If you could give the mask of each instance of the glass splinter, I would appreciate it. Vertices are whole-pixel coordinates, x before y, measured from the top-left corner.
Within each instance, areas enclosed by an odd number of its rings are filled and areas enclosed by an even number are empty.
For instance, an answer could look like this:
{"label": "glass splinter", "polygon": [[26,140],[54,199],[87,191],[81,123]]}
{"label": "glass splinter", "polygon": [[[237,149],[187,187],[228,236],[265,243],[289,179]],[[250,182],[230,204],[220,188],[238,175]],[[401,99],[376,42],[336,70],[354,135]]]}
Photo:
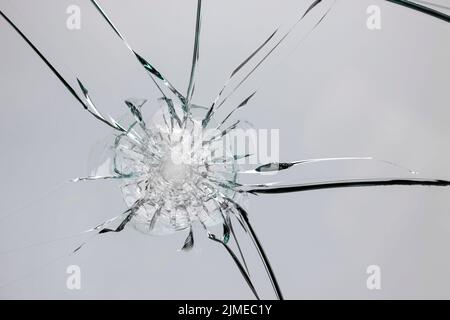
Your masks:
{"label": "glass splinter", "polygon": [[[241,86],[272,54],[309,13],[317,10],[324,3],[328,5],[308,33],[321,24],[336,1],[314,0],[285,34],[276,29],[241,63],[234,69],[210,106],[206,107],[191,104],[195,89],[195,78],[199,59],[202,10],[202,0],[197,0],[197,6],[192,61],[186,96],[182,95],[163,74],[133,49],[95,0],[90,1],[104,19],[147,72],[161,94],[159,110],[149,120],[141,110],[147,99],[128,99],[124,101],[131,116],[118,122],[108,115],[101,113],[94,104],[84,84],[76,78],[82,94],[81,97],[37,48],[4,13],[0,14],[34,51],[62,83],[72,96],[93,116],[114,130],[104,156],[99,162],[97,167],[90,176],[75,178],[72,182],[103,180],[118,180],[122,182],[121,191],[128,208],[120,215],[82,233],[94,232],[100,234],[121,232],[128,224],[146,234],[166,234],[181,231],[188,232],[181,250],[188,251],[194,247],[193,224],[198,223],[206,230],[208,238],[222,246],[233,260],[255,297],[259,299],[260,295],[252,281],[244,253],[238,241],[232,220],[237,220],[242,229],[249,237],[262,262],[277,299],[283,299],[281,289],[267,255],[240,201],[241,194],[272,194],[338,188],[380,186],[427,186],[444,187],[450,185],[450,181],[437,179],[410,178],[352,179],[293,183],[271,182],[260,184],[241,184],[238,180],[238,174],[247,173],[254,175],[280,171],[290,172],[297,166],[320,162],[368,160],[382,162],[407,171],[411,174],[417,173],[391,162],[366,157],[326,158],[262,164],[252,170],[241,170],[238,161],[251,155],[235,153],[224,137],[240,128],[245,123],[238,120],[227,127],[223,126],[229,118],[250,102],[256,91],[228,112],[227,116],[220,118],[215,114]],[[392,3],[450,23],[450,17],[437,10],[447,8],[427,1],[385,0]],[[223,226],[222,234],[211,232],[215,226]],[[239,255],[230,247],[230,240],[234,240]],[[254,65],[247,73],[242,72],[251,61]],[[217,154],[220,146],[229,152]],[[76,252],[83,247],[84,242],[72,252]],[[230,91],[226,89],[237,81]],[[213,132],[208,131],[210,126],[214,128]]]}

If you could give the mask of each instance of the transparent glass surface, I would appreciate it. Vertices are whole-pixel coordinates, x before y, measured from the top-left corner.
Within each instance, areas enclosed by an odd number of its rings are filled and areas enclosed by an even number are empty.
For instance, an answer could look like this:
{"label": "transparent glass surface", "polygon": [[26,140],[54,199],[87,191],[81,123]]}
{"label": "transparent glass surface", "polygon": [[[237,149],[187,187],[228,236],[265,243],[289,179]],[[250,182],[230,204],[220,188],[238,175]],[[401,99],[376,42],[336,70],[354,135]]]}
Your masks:
{"label": "transparent glass surface", "polygon": [[[48,0],[33,1],[1,0],[0,34],[1,164],[3,169],[0,187],[0,298],[127,299],[167,299],[336,298],[340,299],[449,298],[450,239],[449,186],[450,57],[449,1],[324,0],[320,1],[190,1]],[[228,137],[244,132],[255,132],[261,140],[276,131],[279,137],[270,144],[276,154],[255,154],[233,148]],[[382,274],[382,290],[367,289],[368,266],[380,266]],[[71,265],[81,269],[81,289],[70,289]],[[73,14],[79,11],[79,28],[73,26]],[[183,146],[181,155],[172,156],[179,146]]]}

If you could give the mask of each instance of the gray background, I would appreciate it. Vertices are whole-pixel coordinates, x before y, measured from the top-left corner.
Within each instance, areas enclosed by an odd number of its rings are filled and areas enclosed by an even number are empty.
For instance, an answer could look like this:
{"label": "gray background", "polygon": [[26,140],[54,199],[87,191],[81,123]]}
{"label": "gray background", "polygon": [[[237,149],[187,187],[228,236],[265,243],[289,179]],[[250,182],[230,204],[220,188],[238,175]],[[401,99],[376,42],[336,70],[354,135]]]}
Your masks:
{"label": "gray background", "polygon": [[[130,228],[121,233],[94,238],[76,255],[68,254],[87,237],[81,236],[45,243],[87,229],[125,209],[116,183],[110,182],[62,184],[69,179],[86,174],[88,156],[94,144],[110,133],[109,129],[86,113],[17,34],[0,18],[0,92],[1,110],[0,123],[1,169],[0,195],[0,298],[43,298],[186,299],[253,298],[227,253],[196,229],[196,248],[189,254],[178,252],[186,234],[151,238]],[[280,157],[284,160],[321,157],[370,156],[390,160],[415,169],[425,177],[449,178],[450,92],[448,88],[450,76],[450,26],[446,23],[382,1],[341,0],[317,29],[299,46],[295,45],[305,28],[294,34],[292,44],[281,50],[266,71],[248,81],[260,91],[241,114],[258,128],[280,128]],[[322,191],[271,196],[250,197],[247,204],[254,225],[271,260],[286,298],[450,298],[450,188],[390,187]],[[74,86],[76,76],[85,83],[97,105],[117,118],[126,111],[123,99],[130,97],[146,97],[153,103],[159,96],[145,73],[87,0],[44,0],[34,1],[0,0],[0,7],[34,42]],[[296,18],[307,6],[307,1],[229,1],[207,0],[204,7],[201,57],[195,103],[209,104],[231,71],[278,25]],[[101,3],[134,48],[151,61],[178,87],[185,92],[190,68],[195,8],[194,0],[128,1],[108,0]],[[359,164],[348,166],[313,165],[296,173],[297,177],[310,178],[398,174],[390,167]],[[366,7],[372,4],[381,6],[382,30],[372,32],[366,28]],[[366,289],[366,267],[373,264],[380,265],[382,272],[382,291]],[[68,290],[66,268],[72,264],[80,265],[82,274],[82,290]],[[68,30],[66,9],[72,3],[81,7],[82,30]],[[271,289],[259,268],[253,274],[265,297],[272,297]],[[259,265],[252,252],[249,257],[255,267]]]}

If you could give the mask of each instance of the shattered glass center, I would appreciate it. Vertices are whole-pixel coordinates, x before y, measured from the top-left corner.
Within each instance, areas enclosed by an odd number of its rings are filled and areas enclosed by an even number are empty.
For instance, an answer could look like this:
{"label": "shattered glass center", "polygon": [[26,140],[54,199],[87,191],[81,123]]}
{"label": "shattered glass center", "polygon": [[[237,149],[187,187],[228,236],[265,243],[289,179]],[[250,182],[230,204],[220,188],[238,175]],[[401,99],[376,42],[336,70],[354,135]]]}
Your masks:
{"label": "shattered glass center", "polygon": [[171,156],[166,158],[161,167],[161,173],[164,178],[169,182],[173,183],[176,187],[181,187],[184,182],[191,176],[191,168],[187,165],[181,162],[173,161]]}
{"label": "shattered glass center", "polygon": [[[128,207],[125,220],[142,232],[149,234],[167,234],[186,229],[192,230],[192,224],[198,222],[206,228],[224,223],[225,212],[224,201],[228,198],[236,198],[236,188],[237,165],[235,155],[229,151],[228,140],[223,137],[231,131],[212,130],[204,127],[201,122],[191,114],[183,118],[183,104],[167,99],[159,99],[160,105],[149,103],[145,100],[130,99],[125,102],[132,112],[120,120],[124,131],[107,140],[114,141],[99,153],[103,156],[96,161],[91,177],[118,177],[122,182],[121,189],[124,200]],[[149,119],[144,120],[141,110],[145,105],[146,110],[155,110]],[[200,119],[205,116],[205,108],[193,108],[193,112],[201,114]],[[212,127],[216,126],[215,122],[211,121]]]}

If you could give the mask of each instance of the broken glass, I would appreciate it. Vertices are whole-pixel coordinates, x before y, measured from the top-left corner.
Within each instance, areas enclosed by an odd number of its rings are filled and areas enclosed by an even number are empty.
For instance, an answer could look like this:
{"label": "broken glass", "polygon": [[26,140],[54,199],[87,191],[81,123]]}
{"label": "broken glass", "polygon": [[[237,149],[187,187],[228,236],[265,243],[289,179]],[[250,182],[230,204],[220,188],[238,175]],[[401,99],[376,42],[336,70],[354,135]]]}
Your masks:
{"label": "broken glass", "polygon": [[[189,79],[185,93],[175,87],[159,69],[133,49],[96,0],[90,0],[93,6],[146,72],[161,95],[157,102],[134,98],[126,99],[124,104],[128,110],[127,114],[117,120],[98,108],[90,95],[87,85],[77,78],[79,90],[72,87],[53,65],[14,23],[1,11],[2,16],[28,44],[85,110],[98,120],[112,129],[111,134],[95,153],[90,174],[74,178],[72,182],[80,183],[89,181],[108,180],[120,181],[120,190],[127,207],[122,213],[84,232],[99,235],[112,232],[120,232],[129,225],[142,233],[154,235],[163,235],[179,232],[186,232],[186,238],[180,249],[187,251],[193,248],[195,239],[192,225],[199,224],[204,229],[207,237],[225,249],[232,259],[256,298],[261,298],[252,279],[245,256],[235,232],[236,225],[245,232],[259,256],[276,297],[283,300],[283,294],[267,255],[254,229],[245,207],[245,198],[250,195],[287,193],[336,188],[380,186],[425,186],[444,187],[450,185],[450,180],[422,178],[418,172],[387,160],[364,157],[342,157],[298,160],[285,162],[252,163],[252,154],[245,149],[236,150],[233,138],[252,126],[251,122],[239,118],[239,111],[251,103],[258,90],[246,94],[237,101],[233,100],[241,87],[258,72],[275,56],[294,30],[304,27],[303,41],[324,21],[338,1],[334,0],[327,1],[315,0],[292,24],[275,29],[234,69],[211,103],[203,106],[192,103],[195,92],[196,79],[201,51],[202,17],[202,0],[197,1],[196,18],[193,49]],[[362,161],[390,167],[396,174],[388,177],[356,177],[315,181],[304,181],[297,173],[316,163],[353,163]],[[450,17],[442,11],[449,8],[426,1],[387,0],[387,1],[449,23]],[[77,252],[83,247],[84,243],[72,251]],[[309,19],[311,14],[309,24],[303,25],[304,20]],[[233,240],[236,247],[230,246]]]}

